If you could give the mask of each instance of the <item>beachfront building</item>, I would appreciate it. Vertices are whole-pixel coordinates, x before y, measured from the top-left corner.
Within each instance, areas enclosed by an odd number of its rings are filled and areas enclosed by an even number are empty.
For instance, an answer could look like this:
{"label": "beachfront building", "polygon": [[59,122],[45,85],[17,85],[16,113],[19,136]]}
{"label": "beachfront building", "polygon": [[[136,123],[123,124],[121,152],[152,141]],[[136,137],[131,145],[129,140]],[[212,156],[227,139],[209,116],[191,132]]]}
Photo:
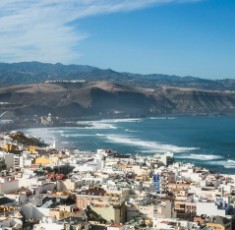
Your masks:
{"label": "beachfront building", "polygon": [[154,159],[162,163],[166,166],[167,166],[171,165],[174,161],[174,156],[172,152],[166,152],[168,153],[160,154],[156,154],[153,156],[153,160]]}

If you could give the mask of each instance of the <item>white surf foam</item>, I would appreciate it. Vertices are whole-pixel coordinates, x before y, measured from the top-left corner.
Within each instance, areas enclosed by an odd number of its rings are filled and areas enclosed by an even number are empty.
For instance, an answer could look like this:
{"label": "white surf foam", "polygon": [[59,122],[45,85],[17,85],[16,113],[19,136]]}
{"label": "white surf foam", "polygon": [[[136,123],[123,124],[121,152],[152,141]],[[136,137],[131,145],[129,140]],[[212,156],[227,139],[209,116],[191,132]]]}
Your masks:
{"label": "white surf foam", "polygon": [[136,133],[141,131],[136,131],[128,129],[125,129],[125,132]]}
{"label": "white surf foam", "polygon": [[223,166],[226,168],[235,168],[235,161],[233,160],[227,160],[225,165]]}
{"label": "white surf foam", "polygon": [[202,161],[208,161],[213,160],[222,159],[222,156],[206,154],[186,154],[188,155],[182,154],[184,155],[177,155],[176,158],[181,159],[190,159]]}
{"label": "white surf foam", "polygon": [[139,122],[143,121],[143,119],[137,118],[130,118],[126,119],[106,119],[95,121],[78,121],[77,124],[86,125],[88,126],[82,127],[77,127],[77,129],[117,129],[117,125],[116,127],[115,123],[126,123],[135,122]]}
{"label": "white surf foam", "polygon": [[192,147],[181,147],[173,145],[167,144],[163,144],[158,142],[146,141],[140,139],[129,137],[131,136],[123,135],[103,135],[108,141],[114,143],[118,143],[126,145],[135,146],[139,147],[144,150],[143,152],[147,150],[148,151],[150,152],[150,150],[153,152],[160,152],[165,153],[163,152],[171,151],[176,153],[189,151],[197,149],[198,148]]}
{"label": "white surf foam", "polygon": [[116,129],[118,128],[114,125],[105,123],[92,123],[94,129]]}
{"label": "white surf foam", "polygon": [[114,122],[117,123],[119,122],[123,123],[134,122],[140,122],[144,120],[142,119],[134,118],[130,118],[128,119],[115,119]]}
{"label": "white surf foam", "polygon": [[105,136],[103,134],[97,133],[96,136]]}
{"label": "white surf foam", "polygon": [[230,160],[231,159],[227,160],[217,161],[212,161],[208,162],[208,164],[213,165],[223,166],[225,168],[235,168],[235,162],[234,160]]}
{"label": "white surf foam", "polygon": [[77,123],[101,123],[105,124],[110,123],[108,124],[112,123],[110,124],[115,123],[123,123],[136,122],[140,122],[144,120],[141,118],[123,118],[121,119],[104,119],[95,121],[79,122]]}
{"label": "white surf foam", "polygon": [[56,138],[54,134],[50,132],[50,128],[31,128],[33,129],[28,129],[23,131],[28,135],[38,138],[39,138],[44,141],[44,142],[48,144],[52,144]]}
{"label": "white surf foam", "polygon": [[50,130],[51,133],[57,133],[61,134],[65,132],[62,130]]}
{"label": "white surf foam", "polygon": [[93,122],[92,125],[94,127],[90,127],[88,128],[95,129],[117,129],[117,127],[111,124],[103,123],[99,123]]}
{"label": "white surf foam", "polygon": [[95,135],[89,134],[62,134],[60,135],[67,138],[74,137],[90,137]]}
{"label": "white surf foam", "polygon": [[177,118],[175,117],[150,117],[151,120],[164,120],[168,119],[173,120]]}
{"label": "white surf foam", "polygon": [[117,127],[115,125],[107,123],[105,123],[98,121],[91,121],[87,122],[76,122],[79,124],[86,125],[88,126],[82,127],[76,127],[76,129],[117,129]]}

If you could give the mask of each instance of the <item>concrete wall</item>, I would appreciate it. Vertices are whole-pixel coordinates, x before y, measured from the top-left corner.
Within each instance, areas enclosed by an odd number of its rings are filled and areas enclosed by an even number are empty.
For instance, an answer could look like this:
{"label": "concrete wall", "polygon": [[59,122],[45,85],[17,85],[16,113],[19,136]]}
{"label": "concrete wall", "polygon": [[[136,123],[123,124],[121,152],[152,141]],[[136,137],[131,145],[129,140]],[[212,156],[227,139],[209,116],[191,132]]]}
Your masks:
{"label": "concrete wall", "polygon": [[157,210],[157,215],[158,217],[169,218],[175,218],[176,214],[174,210],[170,201],[168,200],[164,200],[166,201],[163,201],[156,206]]}
{"label": "concrete wall", "polygon": [[18,188],[19,190],[19,181],[17,180],[13,180],[11,181],[6,181],[2,183],[0,183],[0,193],[8,193],[16,191]]}
{"label": "concrete wall", "polygon": [[215,203],[211,202],[198,202],[197,205],[197,215],[199,216],[203,214],[210,216],[216,216],[216,215],[225,217],[225,210],[223,210],[217,209],[217,205],[216,207]]}
{"label": "concrete wall", "polygon": [[6,153],[5,157],[4,157],[7,169],[13,168],[14,166],[14,154],[10,153]]}
{"label": "concrete wall", "polygon": [[101,216],[106,220],[108,221],[112,220],[116,223],[118,223],[114,220],[116,219],[115,210],[112,206],[108,206],[110,207],[91,207],[93,211],[94,211]]}
{"label": "concrete wall", "polygon": [[1,229],[4,228],[8,228],[13,227],[15,223],[13,219],[5,218],[6,219],[2,219],[0,223],[0,227]]}
{"label": "concrete wall", "polygon": [[46,208],[41,208],[37,207],[32,204],[27,204],[23,206],[22,207],[22,211],[26,218],[41,218],[45,216],[49,216],[49,213],[50,209]]}
{"label": "concrete wall", "polygon": [[125,223],[126,221],[126,207],[124,203],[118,208],[114,208],[111,204],[109,207],[91,207],[93,211],[94,211],[108,221],[112,220],[116,223],[120,224],[121,223]]}
{"label": "concrete wall", "polygon": [[7,194],[4,196],[10,198],[8,199],[13,199],[20,204],[25,204],[27,201],[28,200],[26,194],[18,194],[20,195],[16,194]]}
{"label": "concrete wall", "polygon": [[154,205],[138,206],[132,205],[128,205],[127,208],[127,221],[129,221],[141,215],[143,215],[148,218],[153,218],[154,212]]}
{"label": "concrete wall", "polygon": [[76,187],[76,186],[75,182],[74,182],[69,179],[64,180],[66,181],[60,181],[59,184],[60,182],[59,189],[62,190],[70,190],[74,191]]}

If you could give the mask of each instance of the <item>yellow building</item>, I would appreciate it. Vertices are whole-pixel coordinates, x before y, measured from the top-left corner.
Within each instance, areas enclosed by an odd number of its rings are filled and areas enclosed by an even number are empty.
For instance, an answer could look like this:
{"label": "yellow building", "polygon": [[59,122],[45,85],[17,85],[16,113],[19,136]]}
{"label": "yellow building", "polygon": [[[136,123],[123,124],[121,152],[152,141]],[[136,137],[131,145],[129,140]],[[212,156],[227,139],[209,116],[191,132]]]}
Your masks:
{"label": "yellow building", "polygon": [[55,218],[57,220],[58,220],[68,217],[73,216],[73,213],[71,211],[61,210],[58,208],[54,208],[56,209],[51,209],[49,212],[49,216]]}
{"label": "yellow building", "polygon": [[28,146],[27,148],[27,152],[28,151],[32,153],[35,153],[36,151],[36,147],[34,146]]}
{"label": "yellow building", "polygon": [[3,150],[5,150],[7,152],[12,152],[10,151],[18,150],[18,146],[13,144],[7,143],[5,145],[4,143]]}
{"label": "yellow building", "polygon": [[58,157],[54,156],[52,157],[44,156],[44,155],[35,159],[35,164],[37,165],[41,165],[43,166],[48,165],[52,163],[58,163],[59,160]]}

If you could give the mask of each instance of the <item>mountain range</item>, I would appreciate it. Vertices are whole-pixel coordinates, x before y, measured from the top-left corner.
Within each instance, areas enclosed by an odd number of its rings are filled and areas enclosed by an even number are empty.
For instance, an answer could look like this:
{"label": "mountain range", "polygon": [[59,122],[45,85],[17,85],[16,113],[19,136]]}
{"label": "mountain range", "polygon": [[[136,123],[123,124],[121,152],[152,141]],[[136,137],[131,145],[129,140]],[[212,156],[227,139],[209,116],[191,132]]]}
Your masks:
{"label": "mountain range", "polygon": [[235,80],[230,79],[220,80],[209,80],[193,77],[186,77],[172,76],[160,74],[152,74],[146,75],[117,72],[110,69],[105,70],[90,66],[78,65],[47,64],[36,62],[24,62],[12,64],[0,63],[0,112],[8,111],[12,111],[17,115],[44,115],[50,113],[56,116],[67,117],[110,117],[117,116],[121,117],[154,116],[165,114],[235,114]]}

